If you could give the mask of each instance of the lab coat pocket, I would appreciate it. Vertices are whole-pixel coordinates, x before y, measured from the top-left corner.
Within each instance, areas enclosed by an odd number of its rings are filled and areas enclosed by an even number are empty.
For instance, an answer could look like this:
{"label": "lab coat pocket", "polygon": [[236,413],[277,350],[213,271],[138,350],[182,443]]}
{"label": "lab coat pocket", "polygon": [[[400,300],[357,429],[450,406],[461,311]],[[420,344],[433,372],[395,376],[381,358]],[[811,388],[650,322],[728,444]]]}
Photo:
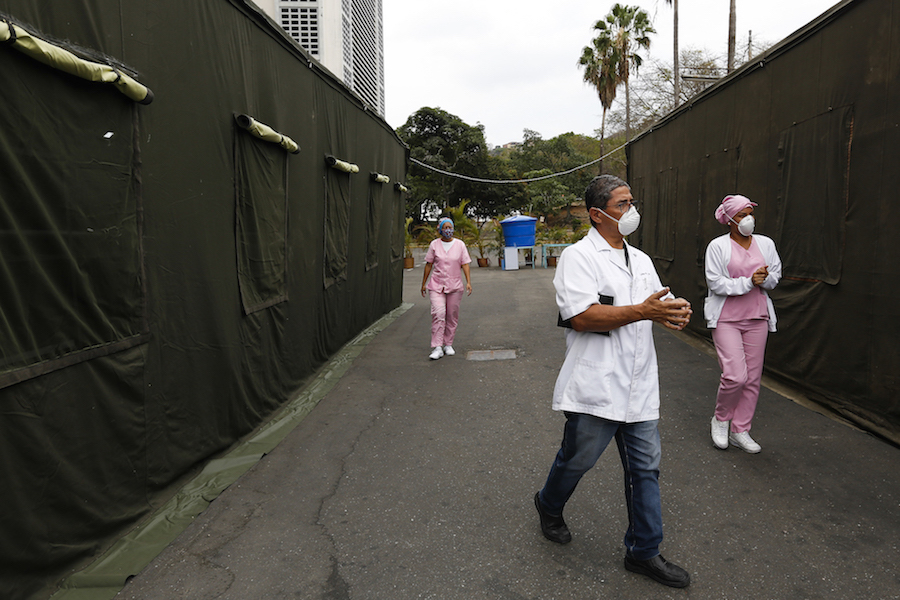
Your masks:
{"label": "lab coat pocket", "polygon": [[610,385],[610,370],[606,361],[593,361],[582,358],[577,358],[571,376],[566,387],[565,396],[576,402],[591,404],[599,407],[609,404],[611,400]]}
{"label": "lab coat pocket", "polygon": [[650,295],[660,290],[654,289],[655,285],[653,278],[649,273],[639,273],[634,276],[632,287],[632,299],[634,303],[644,302]]}

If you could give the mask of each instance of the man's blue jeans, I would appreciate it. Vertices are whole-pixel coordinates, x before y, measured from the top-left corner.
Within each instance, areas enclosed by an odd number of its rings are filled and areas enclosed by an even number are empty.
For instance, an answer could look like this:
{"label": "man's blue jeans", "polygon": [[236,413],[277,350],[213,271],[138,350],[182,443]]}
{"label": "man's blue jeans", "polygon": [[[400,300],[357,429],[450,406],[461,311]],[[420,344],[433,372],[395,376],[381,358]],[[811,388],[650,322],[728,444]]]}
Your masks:
{"label": "man's blue jeans", "polygon": [[592,468],[614,436],[624,470],[624,485],[629,524],[624,540],[628,554],[638,560],[646,560],[659,554],[659,546],[663,538],[660,495],[658,479],[661,452],[660,439],[656,420],[636,423],[625,423],[610,421],[591,415],[567,412],[563,442],[539,497],[547,514],[559,515],[583,475]]}

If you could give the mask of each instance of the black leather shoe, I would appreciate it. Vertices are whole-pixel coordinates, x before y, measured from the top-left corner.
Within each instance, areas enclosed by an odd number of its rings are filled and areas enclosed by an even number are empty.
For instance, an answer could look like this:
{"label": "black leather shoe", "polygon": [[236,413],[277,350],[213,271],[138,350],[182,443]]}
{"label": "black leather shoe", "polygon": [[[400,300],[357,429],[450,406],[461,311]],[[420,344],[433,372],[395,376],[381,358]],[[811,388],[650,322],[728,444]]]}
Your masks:
{"label": "black leather shoe", "polygon": [[689,573],[680,567],[667,561],[660,554],[650,559],[642,561],[634,559],[626,554],[624,564],[626,570],[636,573],[645,575],[653,579],[658,582],[671,587],[680,588],[687,587],[690,582],[690,577]]}
{"label": "black leather shoe", "polygon": [[534,497],[535,505],[539,514],[542,533],[549,540],[561,544],[565,544],[571,541],[572,537],[563,519],[562,515],[554,516],[545,512],[540,499],[539,492],[537,492]]}

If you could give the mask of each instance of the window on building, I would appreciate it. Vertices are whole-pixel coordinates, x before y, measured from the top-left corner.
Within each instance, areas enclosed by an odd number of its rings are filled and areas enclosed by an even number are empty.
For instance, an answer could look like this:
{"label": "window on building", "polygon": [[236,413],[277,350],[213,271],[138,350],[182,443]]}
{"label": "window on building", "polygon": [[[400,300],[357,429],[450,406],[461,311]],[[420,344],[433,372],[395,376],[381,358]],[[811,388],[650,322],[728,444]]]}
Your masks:
{"label": "window on building", "polygon": [[363,97],[371,106],[381,110],[379,94],[379,84],[381,75],[378,57],[379,42],[378,17],[374,4],[370,2],[354,2],[352,8],[352,47],[353,89]]}
{"label": "window on building", "polygon": [[318,0],[279,0],[278,6],[281,26],[288,32],[291,37],[305,48],[312,56],[318,56],[320,50],[319,27],[319,9]]}
{"label": "window on building", "polygon": [[352,0],[342,0],[342,48],[343,82],[354,90],[354,81],[353,42],[353,15]]}

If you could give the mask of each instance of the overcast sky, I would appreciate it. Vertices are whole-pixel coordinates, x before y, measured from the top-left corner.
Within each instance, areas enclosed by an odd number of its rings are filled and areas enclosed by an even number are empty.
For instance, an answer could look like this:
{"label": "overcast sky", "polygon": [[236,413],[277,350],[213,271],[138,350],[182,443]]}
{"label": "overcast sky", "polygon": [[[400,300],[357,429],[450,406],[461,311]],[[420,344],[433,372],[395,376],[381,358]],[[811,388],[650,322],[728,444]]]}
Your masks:
{"label": "overcast sky", "polygon": [[[582,82],[582,72],[576,64],[582,49],[594,37],[593,24],[607,14],[615,1],[599,0],[383,0],[386,88],[386,119],[395,129],[420,107],[438,107],[458,116],[469,125],[483,124],[487,142],[493,146],[521,140],[524,128],[537,131],[545,140],[570,131],[591,136],[600,125],[601,106],[594,91]],[[751,30],[754,43],[765,41],[770,44],[783,39],[836,4],[836,0],[737,0],[737,45],[745,47]],[[729,0],[679,0],[679,41],[681,48],[703,48],[723,57],[727,54]],[[651,55],[671,63],[673,52],[673,12],[664,0],[629,0],[648,12],[658,33],[652,36]]]}

